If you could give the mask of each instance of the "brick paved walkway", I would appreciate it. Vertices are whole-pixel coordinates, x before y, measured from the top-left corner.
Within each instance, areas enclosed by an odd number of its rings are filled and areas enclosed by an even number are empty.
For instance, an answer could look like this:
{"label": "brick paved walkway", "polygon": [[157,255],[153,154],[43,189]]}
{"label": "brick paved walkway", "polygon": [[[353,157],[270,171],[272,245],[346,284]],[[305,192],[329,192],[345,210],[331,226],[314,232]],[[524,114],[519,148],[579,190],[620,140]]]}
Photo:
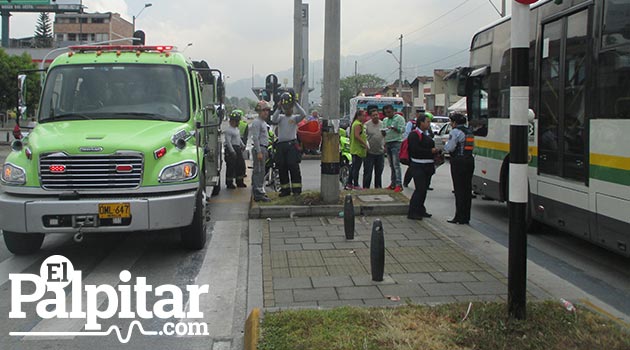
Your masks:
{"label": "brick paved walkway", "polygon": [[[317,217],[267,220],[263,232],[263,294],[265,307],[276,307],[362,305],[396,305],[406,301],[425,304],[480,300],[505,300],[507,291],[506,280],[504,276],[476,258],[467,254],[433,227],[440,227],[436,220],[412,221],[403,216],[382,217],[386,249],[384,282],[371,281],[369,248],[372,223],[375,218],[357,216],[355,227],[355,240],[346,241],[343,229],[343,218]],[[400,297],[400,301],[393,301],[391,296]]]}

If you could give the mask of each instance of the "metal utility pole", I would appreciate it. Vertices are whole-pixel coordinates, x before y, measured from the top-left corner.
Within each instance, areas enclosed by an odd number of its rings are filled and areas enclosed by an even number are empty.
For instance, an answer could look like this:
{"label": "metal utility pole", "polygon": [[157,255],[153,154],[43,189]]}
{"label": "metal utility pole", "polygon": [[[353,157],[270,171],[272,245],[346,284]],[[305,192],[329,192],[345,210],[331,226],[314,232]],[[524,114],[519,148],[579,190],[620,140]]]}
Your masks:
{"label": "metal utility pole", "polygon": [[7,48],[9,48],[9,30],[10,16],[11,16],[10,12],[6,11],[2,11],[0,14],[1,14],[2,20],[2,47]]}
{"label": "metal utility pole", "polygon": [[355,82],[355,94],[358,94],[359,90],[358,77],[358,61],[355,60],[354,78]]}
{"label": "metal utility pole", "polygon": [[403,50],[403,35],[401,34],[399,39],[400,41],[400,45],[399,62],[399,73],[398,92],[400,97],[402,97],[402,62],[403,56],[402,58]]}
{"label": "metal utility pole", "polygon": [[526,318],[527,237],[526,222],[526,214],[528,198],[528,118],[529,96],[529,66],[528,68],[530,27],[529,20],[529,5],[537,0],[515,0],[512,6],[511,33],[511,76],[510,99],[510,148],[509,181],[509,245],[508,268],[508,310],[510,317],[522,320]]}
{"label": "metal utility pole", "polygon": [[309,91],[310,91],[308,82],[309,72],[309,4],[302,4],[301,18],[302,22],[302,75],[301,82],[300,103],[308,113],[310,105],[309,98]]}
{"label": "metal utility pole", "polygon": [[303,62],[302,59],[303,46],[302,41],[302,0],[294,0],[294,45],[293,52],[294,50],[293,67],[293,88],[295,92],[301,100],[301,87]]}
{"label": "metal utility pole", "polygon": [[[335,129],[338,125],[340,100],[340,0],[325,0],[325,30],[324,47],[323,108],[324,126],[322,142],[321,175],[320,193],[324,203],[337,203],[339,199],[340,188],[339,177],[339,136]],[[334,128],[330,126],[332,121],[335,121]]]}

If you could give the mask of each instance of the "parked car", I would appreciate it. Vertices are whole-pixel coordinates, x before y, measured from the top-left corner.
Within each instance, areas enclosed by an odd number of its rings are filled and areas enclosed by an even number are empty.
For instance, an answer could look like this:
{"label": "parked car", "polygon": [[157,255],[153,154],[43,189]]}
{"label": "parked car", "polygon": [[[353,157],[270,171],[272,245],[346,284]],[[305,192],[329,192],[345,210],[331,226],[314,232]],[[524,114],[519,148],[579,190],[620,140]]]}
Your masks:
{"label": "parked car", "polygon": [[[450,123],[446,123],[440,128],[438,132],[435,133],[434,137],[435,147],[439,149],[443,149],[449,139],[449,134],[452,128],[451,124]],[[447,152],[444,156],[449,156]]]}
{"label": "parked car", "polygon": [[434,116],[431,121],[432,128],[433,126],[437,126],[438,131],[444,124],[449,124],[451,119],[445,116]]}

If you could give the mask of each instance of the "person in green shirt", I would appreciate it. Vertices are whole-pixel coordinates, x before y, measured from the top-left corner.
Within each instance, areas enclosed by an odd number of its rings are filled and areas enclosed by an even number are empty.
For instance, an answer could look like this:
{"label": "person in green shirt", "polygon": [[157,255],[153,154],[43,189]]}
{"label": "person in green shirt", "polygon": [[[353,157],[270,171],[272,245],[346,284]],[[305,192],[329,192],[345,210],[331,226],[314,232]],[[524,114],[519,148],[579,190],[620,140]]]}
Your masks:
{"label": "person in green shirt", "polygon": [[385,117],[383,121],[385,130],[386,151],[391,171],[391,182],[388,188],[393,190],[396,192],[402,192],[402,182],[401,165],[399,155],[405,129],[405,119],[402,115],[394,113],[394,109],[392,105],[385,105],[383,108],[383,113]]}
{"label": "person in green shirt", "polygon": [[356,111],[350,130],[350,152],[352,156],[351,173],[346,186],[347,189],[362,189],[359,185],[358,181],[360,169],[369,147],[363,122],[365,118],[365,111],[361,110]]}

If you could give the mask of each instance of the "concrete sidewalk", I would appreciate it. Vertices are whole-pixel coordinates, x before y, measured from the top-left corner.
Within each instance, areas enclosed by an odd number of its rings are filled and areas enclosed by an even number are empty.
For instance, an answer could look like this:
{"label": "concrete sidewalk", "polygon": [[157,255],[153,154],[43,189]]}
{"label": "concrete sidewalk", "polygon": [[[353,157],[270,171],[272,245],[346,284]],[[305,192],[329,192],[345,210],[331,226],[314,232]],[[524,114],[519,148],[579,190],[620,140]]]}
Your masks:
{"label": "concrete sidewalk", "polygon": [[[343,218],[323,217],[259,220],[253,225],[261,228],[262,240],[263,303],[265,308],[288,307],[331,307],[345,305],[396,306],[407,301],[422,304],[444,303],[462,301],[505,301],[507,297],[507,280],[505,276],[481,260],[467,253],[444,234],[444,230],[460,230],[469,226],[443,224],[433,218],[420,221],[409,220],[404,216],[382,217],[386,249],[384,282],[371,281],[369,247],[373,217],[357,217],[355,239],[346,241],[343,228]],[[542,299],[552,297],[546,292],[530,282],[528,292],[528,300]]]}

